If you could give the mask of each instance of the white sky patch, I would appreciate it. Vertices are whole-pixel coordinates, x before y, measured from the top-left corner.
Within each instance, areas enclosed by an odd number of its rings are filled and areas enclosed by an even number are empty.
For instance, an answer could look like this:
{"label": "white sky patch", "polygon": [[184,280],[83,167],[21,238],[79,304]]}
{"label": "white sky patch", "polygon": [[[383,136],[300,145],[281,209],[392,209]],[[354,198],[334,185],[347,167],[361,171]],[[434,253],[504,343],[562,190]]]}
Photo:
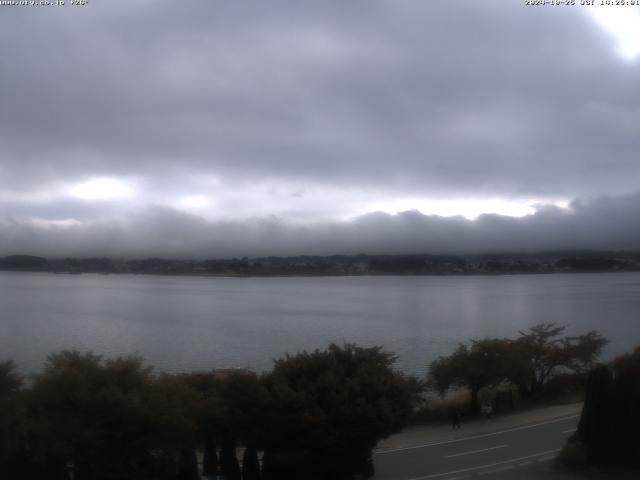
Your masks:
{"label": "white sky patch", "polygon": [[569,200],[559,200],[551,203],[553,205],[560,208],[565,209],[571,209],[571,201]]}
{"label": "white sky patch", "polygon": [[46,219],[36,217],[32,217],[27,220],[33,225],[41,228],[60,227],[66,227],[66,228],[80,225],[83,223],[73,218],[67,219],[60,219],[56,220]]}
{"label": "white sky patch", "polygon": [[181,198],[177,203],[178,208],[187,209],[203,209],[209,207],[211,204],[211,200],[205,195],[189,195]]}
{"label": "white sky patch", "polygon": [[134,191],[131,185],[124,181],[110,177],[95,177],[67,189],[67,193],[74,197],[85,200],[108,200],[125,198],[133,195]]}
{"label": "white sky patch", "polygon": [[[564,198],[535,198],[531,197],[513,198],[483,198],[475,197],[429,198],[415,196],[399,197],[389,192],[342,188],[325,185],[312,185],[295,182],[277,181],[272,179],[266,182],[244,183],[225,182],[210,193],[177,194],[165,205],[212,220],[240,220],[275,217],[298,223],[312,223],[320,221],[342,221],[373,212],[382,212],[390,214],[412,210],[417,210],[426,215],[436,215],[444,217],[461,216],[472,220],[483,214],[494,214],[517,217],[534,214],[540,207],[551,206],[567,208],[569,201]],[[161,192],[155,192],[146,199],[153,198],[152,204],[163,204]]]}
{"label": "white sky patch", "polygon": [[240,220],[275,217],[298,223],[309,223],[350,218],[362,203],[362,195],[369,195],[365,198],[375,198],[371,192],[352,191],[325,185],[311,185],[300,182],[271,179],[263,182],[242,182],[226,181],[205,191],[200,184],[198,190],[191,190],[198,193],[176,192],[170,196],[159,191],[146,192],[145,197],[150,204],[163,205],[183,211],[201,216],[209,220]]}
{"label": "white sky patch", "polygon": [[595,5],[586,7],[590,13],[602,27],[616,38],[618,42],[618,51],[626,60],[635,60],[640,54],[640,6],[621,5]]}
{"label": "white sky patch", "polygon": [[425,199],[417,198],[405,198],[368,204],[361,213],[365,213],[373,211],[379,211],[391,214],[411,210],[417,210],[426,215],[436,215],[445,217],[460,216],[472,220],[483,214],[495,214],[516,217],[521,217],[534,214],[540,205],[554,205],[565,209],[569,202],[565,200],[556,200],[552,201],[536,199],[517,200],[492,198]]}

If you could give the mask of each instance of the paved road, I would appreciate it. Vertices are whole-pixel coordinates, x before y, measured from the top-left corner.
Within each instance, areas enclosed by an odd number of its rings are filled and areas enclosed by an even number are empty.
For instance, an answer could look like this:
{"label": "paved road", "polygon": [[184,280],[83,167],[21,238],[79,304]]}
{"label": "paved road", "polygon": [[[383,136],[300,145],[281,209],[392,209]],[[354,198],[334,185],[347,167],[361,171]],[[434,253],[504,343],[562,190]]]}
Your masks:
{"label": "paved road", "polygon": [[502,472],[527,467],[551,460],[565,443],[568,436],[575,430],[580,415],[571,415],[565,417],[543,421],[534,424],[514,427],[500,431],[485,433],[464,438],[415,446],[392,449],[377,452],[374,457],[376,471],[375,480],[427,480],[432,479],[443,480],[470,477],[502,477]]}

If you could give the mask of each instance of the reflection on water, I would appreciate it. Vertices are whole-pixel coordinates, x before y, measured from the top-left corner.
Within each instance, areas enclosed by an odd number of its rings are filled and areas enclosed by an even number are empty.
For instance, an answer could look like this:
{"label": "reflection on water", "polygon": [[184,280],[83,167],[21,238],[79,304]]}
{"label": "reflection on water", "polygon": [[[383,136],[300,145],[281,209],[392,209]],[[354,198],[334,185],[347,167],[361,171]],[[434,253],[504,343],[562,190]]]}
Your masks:
{"label": "reflection on water", "polygon": [[606,352],[608,356],[627,351],[640,343],[640,273],[433,277],[399,277],[223,278],[114,275],[62,275],[0,272],[0,358],[13,357],[23,371],[37,372],[48,354],[64,348],[90,350],[108,355],[138,353],[160,370],[177,371],[228,366],[246,366],[259,370],[269,369],[273,359],[287,352],[326,347],[329,342],[353,342],[367,346],[378,344],[398,354],[398,367],[412,374],[423,374],[432,359],[451,350],[459,341],[486,336],[514,336],[520,330],[541,322],[568,323],[570,332],[580,333],[596,328],[612,341]]}

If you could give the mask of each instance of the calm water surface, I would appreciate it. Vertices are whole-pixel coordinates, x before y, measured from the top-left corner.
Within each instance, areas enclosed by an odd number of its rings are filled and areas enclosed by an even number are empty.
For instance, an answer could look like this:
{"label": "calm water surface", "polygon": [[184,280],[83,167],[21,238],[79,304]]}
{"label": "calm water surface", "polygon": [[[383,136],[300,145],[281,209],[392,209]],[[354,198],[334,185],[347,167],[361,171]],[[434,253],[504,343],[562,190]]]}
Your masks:
{"label": "calm water surface", "polygon": [[640,273],[434,277],[412,276],[276,278],[232,278],[111,275],[64,275],[0,272],[0,359],[12,357],[24,372],[38,372],[48,354],[63,349],[81,349],[109,355],[137,353],[159,369],[172,372],[238,365],[262,371],[271,368],[272,360],[288,352],[325,347],[330,342],[355,342],[364,346],[381,345],[399,355],[397,366],[410,374],[424,374],[431,359],[450,352],[461,340],[490,336],[510,336],[539,322],[567,323],[571,334],[597,329],[612,341],[604,355],[609,358],[640,344]]}

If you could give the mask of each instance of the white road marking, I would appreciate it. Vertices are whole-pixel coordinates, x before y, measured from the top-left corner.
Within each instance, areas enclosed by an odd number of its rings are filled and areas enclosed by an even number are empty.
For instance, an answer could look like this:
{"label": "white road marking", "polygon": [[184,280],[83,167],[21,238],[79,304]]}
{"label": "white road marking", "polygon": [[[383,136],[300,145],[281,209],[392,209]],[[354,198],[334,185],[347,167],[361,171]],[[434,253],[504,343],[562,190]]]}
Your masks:
{"label": "white road marking", "polygon": [[504,471],[510,470],[516,468],[512,465],[506,465],[508,466],[504,466],[483,471],[478,473],[479,476],[490,474],[498,473]]}
{"label": "white road marking", "polygon": [[535,459],[536,462],[539,463],[550,461],[554,459],[555,457],[555,455],[548,455],[550,456],[546,456],[540,457]]}
{"label": "white road marking", "polygon": [[405,480],[425,480],[433,478],[443,477],[448,475],[452,475],[494,467],[501,465],[518,462],[524,460],[536,457],[551,454],[558,453],[561,449],[555,449],[521,457],[507,460],[490,464],[472,467],[454,471],[440,473],[417,477],[413,477]]}
{"label": "white road marking", "polygon": [[488,437],[521,430],[538,427],[539,426],[556,423],[581,416],[579,414],[569,416],[525,426],[515,427],[501,431],[475,435],[461,438],[429,443],[413,446],[396,448],[392,449],[374,451],[375,455],[379,455],[398,452],[423,448],[459,442],[469,440]]}
{"label": "white road marking", "polygon": [[560,433],[564,434],[567,434],[575,432],[578,429],[574,428],[572,429],[565,430]]}
{"label": "white road marking", "polygon": [[444,458],[452,458],[461,456],[474,454],[493,450],[508,447],[508,446],[509,445],[506,444],[502,445],[481,449],[465,452],[444,456]]}

